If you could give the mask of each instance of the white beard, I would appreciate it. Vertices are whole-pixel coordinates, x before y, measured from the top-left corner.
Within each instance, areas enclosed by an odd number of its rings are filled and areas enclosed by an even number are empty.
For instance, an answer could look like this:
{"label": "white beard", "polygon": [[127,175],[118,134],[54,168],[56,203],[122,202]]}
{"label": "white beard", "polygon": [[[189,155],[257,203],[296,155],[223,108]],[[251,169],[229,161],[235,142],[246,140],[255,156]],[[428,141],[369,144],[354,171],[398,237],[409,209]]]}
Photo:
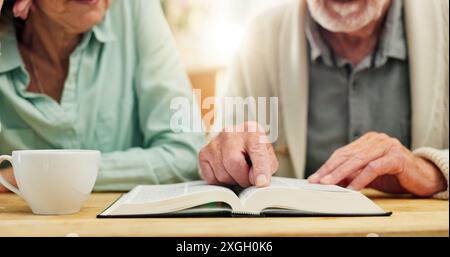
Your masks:
{"label": "white beard", "polygon": [[309,10],[313,19],[328,31],[348,33],[357,31],[363,28],[375,20],[381,17],[385,5],[388,0],[359,0],[346,3],[339,3],[332,0],[307,0]]}

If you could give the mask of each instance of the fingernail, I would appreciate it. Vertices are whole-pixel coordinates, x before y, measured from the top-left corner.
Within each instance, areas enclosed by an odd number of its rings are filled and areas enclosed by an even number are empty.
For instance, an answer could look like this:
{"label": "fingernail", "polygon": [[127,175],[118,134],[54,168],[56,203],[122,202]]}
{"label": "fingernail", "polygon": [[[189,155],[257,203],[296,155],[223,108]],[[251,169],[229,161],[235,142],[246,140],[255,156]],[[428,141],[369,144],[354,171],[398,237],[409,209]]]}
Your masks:
{"label": "fingernail", "polygon": [[355,190],[352,186],[348,186],[347,189],[355,191]]}
{"label": "fingernail", "polygon": [[262,187],[267,186],[268,181],[265,175],[261,174],[257,176],[256,181],[256,186],[258,187]]}
{"label": "fingernail", "polygon": [[312,182],[317,180],[318,176],[317,174],[313,174],[315,175],[311,175],[308,179],[309,182]]}

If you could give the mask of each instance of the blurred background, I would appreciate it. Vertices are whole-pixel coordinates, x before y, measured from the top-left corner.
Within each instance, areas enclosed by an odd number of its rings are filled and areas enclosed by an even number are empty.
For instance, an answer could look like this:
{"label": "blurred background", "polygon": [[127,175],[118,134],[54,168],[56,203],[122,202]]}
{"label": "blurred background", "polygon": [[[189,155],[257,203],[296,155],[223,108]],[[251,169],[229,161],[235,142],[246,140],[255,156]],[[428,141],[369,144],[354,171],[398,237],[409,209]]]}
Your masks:
{"label": "blurred background", "polygon": [[[202,90],[202,98],[214,95],[218,87],[225,86],[226,80],[225,76],[226,70],[232,59],[245,33],[247,26],[252,19],[261,12],[266,9],[290,0],[161,0],[163,8],[174,35],[182,62],[188,71],[190,78],[194,88]],[[202,110],[205,113],[210,110]]]}

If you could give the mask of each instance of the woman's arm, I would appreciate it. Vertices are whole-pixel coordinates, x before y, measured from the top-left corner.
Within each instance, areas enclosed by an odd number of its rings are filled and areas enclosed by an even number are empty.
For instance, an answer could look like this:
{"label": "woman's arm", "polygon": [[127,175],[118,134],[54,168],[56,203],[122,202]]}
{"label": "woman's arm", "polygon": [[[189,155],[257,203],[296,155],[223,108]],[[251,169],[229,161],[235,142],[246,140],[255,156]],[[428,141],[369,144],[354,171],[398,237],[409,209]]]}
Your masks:
{"label": "woman's arm", "polygon": [[[171,127],[172,112],[170,106],[173,99],[181,97],[189,102],[192,115],[199,117],[200,113],[197,106],[193,101],[192,90],[187,76],[179,61],[176,48],[169,28],[166,22],[158,0],[140,0],[132,2],[136,16],[136,30],[139,61],[135,76],[135,83],[137,91],[140,127],[144,137],[143,148],[130,149],[124,152],[117,152],[103,155],[100,171],[95,190],[128,190],[139,184],[155,184],[172,183],[190,180],[199,179],[198,172],[197,154],[204,144],[204,136],[202,132],[190,133],[175,133]],[[185,126],[186,131],[191,127]]]}

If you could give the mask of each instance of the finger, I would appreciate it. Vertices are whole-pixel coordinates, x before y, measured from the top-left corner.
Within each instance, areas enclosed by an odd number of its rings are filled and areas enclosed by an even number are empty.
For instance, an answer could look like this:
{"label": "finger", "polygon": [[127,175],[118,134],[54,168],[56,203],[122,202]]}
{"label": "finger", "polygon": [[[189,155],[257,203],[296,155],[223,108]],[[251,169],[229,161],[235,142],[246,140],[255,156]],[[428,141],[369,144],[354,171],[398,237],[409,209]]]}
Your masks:
{"label": "finger", "polygon": [[320,179],[320,184],[335,184],[341,181],[353,173],[359,171],[373,161],[380,158],[385,154],[387,145],[382,142],[377,145],[372,147],[367,148],[361,152],[355,154],[350,158],[334,170],[325,176]]}
{"label": "finger", "polygon": [[210,161],[212,157],[210,144],[200,151],[199,156],[199,164],[201,172],[202,178],[209,184],[219,184],[219,182],[215,176],[212,168],[210,164]]}
{"label": "finger", "polygon": [[254,185],[258,187],[262,187],[269,186],[272,175],[271,160],[267,148],[266,144],[260,142],[260,138],[258,133],[252,133],[247,137],[246,144],[246,150],[252,163],[252,166],[254,174]]}
{"label": "finger", "polygon": [[[256,184],[255,180],[256,180],[255,176],[255,172],[253,166],[250,166],[249,177],[249,178],[251,185],[255,185]],[[273,163],[272,165],[274,172],[272,172],[272,175],[275,174],[278,169],[278,165],[279,165],[278,161],[275,156],[275,160],[271,162]],[[251,163],[250,159],[251,158],[247,157],[247,163]]]}
{"label": "finger", "polygon": [[398,165],[398,161],[394,158],[390,157],[385,157],[376,160],[367,165],[363,170],[360,175],[353,180],[347,188],[358,191],[363,189],[367,186],[377,178],[384,175],[389,174],[393,174],[397,173],[399,169]]}
{"label": "finger", "polygon": [[278,171],[279,167],[279,163],[275,152],[273,147],[272,144],[267,144],[268,153],[270,157],[271,161],[271,168],[272,174],[274,174]]}
{"label": "finger", "polygon": [[237,136],[233,133],[225,133],[222,135],[223,140],[220,148],[221,159],[224,167],[227,172],[239,186],[245,188],[250,186],[249,175],[249,165],[246,161],[244,141],[242,136]]}
{"label": "finger", "polygon": [[3,5],[4,0],[0,0],[0,13]]}
{"label": "finger", "polygon": [[242,148],[235,148],[230,151],[224,151],[228,153],[226,154],[222,153],[222,157],[225,170],[226,170],[237,184],[245,189],[251,185],[249,178],[249,167],[245,159],[245,155],[242,152]]}
{"label": "finger", "polygon": [[251,185],[255,185],[255,175],[253,167],[250,167],[249,176],[249,180],[251,184]]}
{"label": "finger", "polygon": [[216,178],[219,182],[220,184],[229,185],[238,185],[238,184],[226,170],[221,162],[216,162],[211,164],[214,174]]}
{"label": "finger", "polygon": [[318,171],[308,178],[310,183],[319,183],[322,178],[330,173],[345,162],[351,157],[353,153],[360,151],[360,150],[370,148],[373,144],[377,142],[377,138],[376,133],[367,133],[367,134],[351,143],[350,144],[339,149],[335,151],[327,161],[322,165]]}
{"label": "finger", "polygon": [[223,162],[222,155],[219,149],[221,149],[218,147],[214,147],[214,149],[216,149],[213,153],[214,157],[211,159],[210,164],[216,178],[221,184],[230,185],[237,185],[237,183],[226,170]]}
{"label": "finger", "polygon": [[217,185],[220,184],[220,183],[215,176],[210,164],[206,161],[200,161],[199,165],[201,170],[202,178],[204,180],[209,184],[213,185]]}
{"label": "finger", "polygon": [[343,180],[336,184],[339,186],[344,188],[348,187],[353,180],[362,172],[362,169],[358,171],[354,173],[353,173],[347,177]]}

